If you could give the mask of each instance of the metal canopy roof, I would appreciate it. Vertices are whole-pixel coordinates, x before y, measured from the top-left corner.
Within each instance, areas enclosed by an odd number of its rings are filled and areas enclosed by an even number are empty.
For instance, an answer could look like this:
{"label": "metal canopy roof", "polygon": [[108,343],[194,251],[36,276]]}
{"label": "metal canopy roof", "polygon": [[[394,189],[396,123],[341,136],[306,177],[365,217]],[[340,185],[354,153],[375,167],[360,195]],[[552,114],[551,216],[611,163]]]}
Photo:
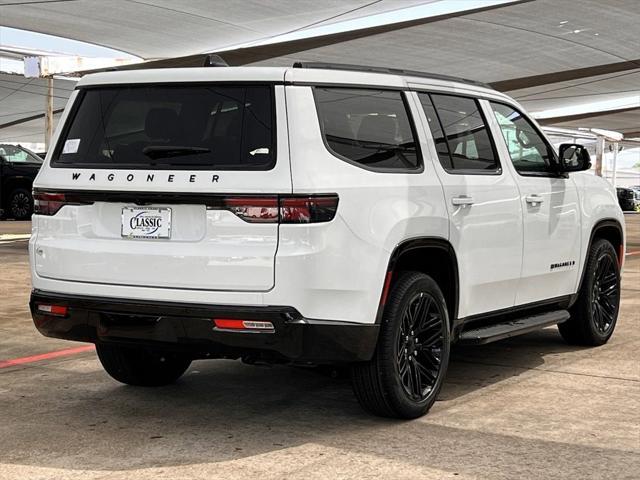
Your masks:
{"label": "metal canopy roof", "polygon": [[[619,130],[627,136],[640,136],[640,11],[636,0],[527,0],[481,11],[373,24],[358,29],[313,35],[309,38],[276,37],[289,32],[312,31],[320,26],[427,3],[434,6],[439,0],[421,1],[384,0],[380,2],[341,0],[319,2],[308,0],[263,2],[255,0],[236,2],[194,0],[187,2],[164,0],[125,2],[113,0],[102,1],[99,8],[90,0],[43,1],[39,0],[0,0],[0,22],[5,25],[83,40],[122,50],[147,59],[162,59],[147,66],[202,65],[203,54],[217,52],[232,65],[290,66],[295,60],[362,64],[428,71],[480,80],[512,95],[533,112],[552,110],[560,112],[557,117],[546,118],[542,123]],[[6,110],[0,90],[0,116]],[[615,102],[615,108],[602,106],[604,100]],[[1,129],[0,138],[7,138]]]}

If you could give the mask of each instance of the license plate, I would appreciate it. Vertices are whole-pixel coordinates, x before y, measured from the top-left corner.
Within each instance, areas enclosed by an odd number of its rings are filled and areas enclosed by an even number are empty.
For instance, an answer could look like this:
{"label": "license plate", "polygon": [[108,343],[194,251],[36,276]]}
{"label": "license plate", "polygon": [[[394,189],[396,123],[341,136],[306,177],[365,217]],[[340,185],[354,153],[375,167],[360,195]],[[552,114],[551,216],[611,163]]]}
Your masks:
{"label": "license plate", "polygon": [[171,209],[167,207],[158,208],[150,207],[124,207],[122,210],[122,221],[121,236],[127,238],[149,238],[153,239],[164,238],[170,238],[171,232]]}

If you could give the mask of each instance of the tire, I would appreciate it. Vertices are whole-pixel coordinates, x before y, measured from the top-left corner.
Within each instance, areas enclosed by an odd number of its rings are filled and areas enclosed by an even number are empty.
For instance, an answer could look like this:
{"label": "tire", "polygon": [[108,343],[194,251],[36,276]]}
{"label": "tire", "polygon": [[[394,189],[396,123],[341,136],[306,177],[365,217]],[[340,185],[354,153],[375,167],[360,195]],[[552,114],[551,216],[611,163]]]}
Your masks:
{"label": "tire", "polygon": [[578,298],[570,310],[571,318],[565,322],[558,325],[560,333],[566,342],[573,345],[596,346],[605,344],[613,333],[617,321],[620,299],[620,274],[618,260],[615,249],[609,241],[602,239],[598,239],[593,242],[588,255],[582,286],[578,294]]}
{"label": "tire", "polygon": [[426,414],[433,404],[441,388],[448,367],[450,348],[450,328],[445,299],[436,282],[427,275],[417,272],[404,272],[394,283],[383,315],[377,348],[371,361],[353,365],[351,370],[354,393],[362,407],[369,412],[378,416],[407,419],[416,418]]}
{"label": "tire", "polygon": [[26,220],[30,219],[33,211],[33,200],[31,192],[29,190],[22,188],[15,188],[9,195],[7,204],[8,216],[13,218],[16,220]]}
{"label": "tire", "polygon": [[191,359],[180,354],[135,348],[101,344],[97,344],[96,348],[99,360],[106,372],[114,379],[125,384],[137,386],[161,386],[173,383],[187,370],[191,363]]}

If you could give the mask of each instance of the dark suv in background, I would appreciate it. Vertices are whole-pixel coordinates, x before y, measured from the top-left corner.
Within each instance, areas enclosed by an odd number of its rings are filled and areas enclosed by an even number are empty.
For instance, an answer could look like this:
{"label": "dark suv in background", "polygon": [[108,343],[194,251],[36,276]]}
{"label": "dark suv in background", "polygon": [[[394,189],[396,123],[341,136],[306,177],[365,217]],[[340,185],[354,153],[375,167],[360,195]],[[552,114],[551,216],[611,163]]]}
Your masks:
{"label": "dark suv in background", "polygon": [[20,146],[5,144],[0,144],[0,215],[4,218],[13,218],[17,220],[25,220],[30,218],[33,211],[32,184],[42,164],[42,159],[34,153]]}
{"label": "dark suv in background", "polygon": [[640,196],[637,191],[632,188],[616,187],[619,205],[623,211],[636,211],[640,205]]}

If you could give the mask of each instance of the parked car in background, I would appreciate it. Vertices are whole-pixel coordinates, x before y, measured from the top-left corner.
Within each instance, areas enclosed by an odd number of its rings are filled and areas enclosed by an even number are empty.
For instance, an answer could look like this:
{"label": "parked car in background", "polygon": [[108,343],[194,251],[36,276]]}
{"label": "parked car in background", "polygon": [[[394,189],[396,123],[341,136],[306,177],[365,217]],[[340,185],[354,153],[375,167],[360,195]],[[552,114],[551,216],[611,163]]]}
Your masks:
{"label": "parked car in background", "polygon": [[632,188],[616,187],[617,192],[618,200],[620,206],[623,211],[636,211],[640,206],[640,191]]}
{"label": "parked car in background", "polygon": [[[640,185],[636,185],[628,187],[631,189],[635,192],[635,196],[638,204],[639,202],[640,204]],[[638,208],[638,205],[637,206]]]}
{"label": "parked car in background", "polygon": [[17,220],[30,219],[33,209],[32,184],[42,164],[42,159],[34,153],[18,145],[0,144],[0,216],[7,218],[13,218]]}

